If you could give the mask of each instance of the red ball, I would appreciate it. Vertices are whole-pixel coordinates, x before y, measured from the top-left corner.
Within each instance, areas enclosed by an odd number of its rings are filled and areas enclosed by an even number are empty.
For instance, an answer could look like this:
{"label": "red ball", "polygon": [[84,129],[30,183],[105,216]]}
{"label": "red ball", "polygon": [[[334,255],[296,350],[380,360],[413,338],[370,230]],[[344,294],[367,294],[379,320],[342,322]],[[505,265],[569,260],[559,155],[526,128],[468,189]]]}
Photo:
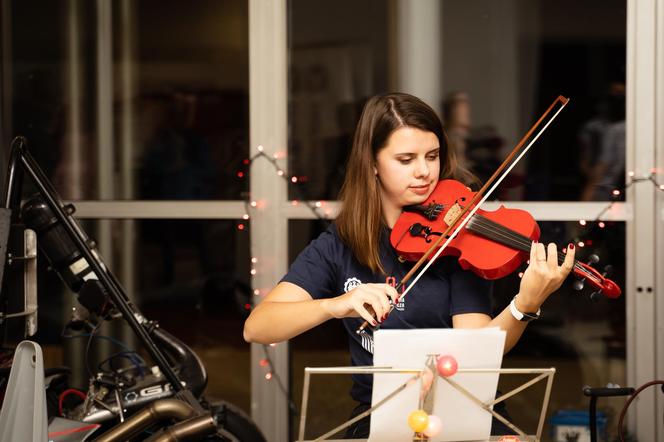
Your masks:
{"label": "red ball", "polygon": [[449,377],[453,375],[457,372],[458,368],[458,364],[455,358],[449,355],[443,355],[438,357],[436,367],[437,365],[437,370],[440,375],[444,377]]}

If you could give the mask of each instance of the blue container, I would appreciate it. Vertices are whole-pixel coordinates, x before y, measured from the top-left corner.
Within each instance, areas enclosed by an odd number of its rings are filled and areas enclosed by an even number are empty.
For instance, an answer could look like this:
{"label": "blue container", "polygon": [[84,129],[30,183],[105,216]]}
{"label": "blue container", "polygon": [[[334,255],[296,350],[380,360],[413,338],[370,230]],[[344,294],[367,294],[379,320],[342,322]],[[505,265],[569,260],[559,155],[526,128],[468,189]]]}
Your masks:
{"label": "blue container", "polygon": [[[589,412],[586,410],[560,410],[549,419],[552,440],[559,442],[591,442],[590,435],[590,425]],[[597,441],[606,441],[606,431],[607,419],[605,414],[597,411],[596,417]]]}

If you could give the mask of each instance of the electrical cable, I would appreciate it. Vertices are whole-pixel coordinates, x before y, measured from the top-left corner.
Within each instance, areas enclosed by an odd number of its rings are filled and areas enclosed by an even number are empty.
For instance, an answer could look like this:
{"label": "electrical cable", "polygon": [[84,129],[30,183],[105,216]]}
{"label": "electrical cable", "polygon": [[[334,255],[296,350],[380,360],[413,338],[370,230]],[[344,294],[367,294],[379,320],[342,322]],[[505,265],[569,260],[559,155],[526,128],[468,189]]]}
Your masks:
{"label": "electrical cable", "polygon": [[[112,337],[104,335],[97,335],[93,337],[96,339],[103,339],[112,342],[122,348],[128,352],[136,352],[133,350],[125,344],[118,340]],[[91,333],[70,334],[66,334],[62,333],[60,337],[69,339],[78,338],[90,337]]]}
{"label": "electrical cable", "polygon": [[89,338],[86,347],[84,361],[85,359],[85,365],[89,375],[90,379],[94,379],[94,374],[90,366],[89,355],[91,344],[94,338],[96,333],[101,327],[102,323],[96,324],[94,328],[90,334],[89,333]]}
{"label": "electrical cable", "polygon": [[88,373],[92,376],[88,362],[88,355],[92,339],[102,339],[110,341],[120,347],[125,351],[115,354],[100,363],[97,367],[101,370],[101,365],[119,354],[134,355],[127,357],[138,370],[142,377],[146,374],[144,369],[148,365],[139,353],[132,349],[122,342],[110,336],[96,334],[97,331],[101,324],[102,323],[96,325],[91,333],[69,334],[61,333],[61,337],[69,339],[78,338],[89,338],[89,339],[86,349],[86,365],[88,369]]}
{"label": "electrical cable", "polygon": [[59,395],[58,404],[58,408],[59,416],[64,417],[63,414],[63,402],[66,396],[73,394],[77,395],[80,398],[84,400],[86,399],[86,394],[76,389],[70,388],[65,390]]}
{"label": "electrical cable", "polygon": [[138,370],[140,376],[144,378],[145,372],[144,368],[146,367],[145,361],[135,352],[132,351],[128,352],[122,352],[116,353],[105,359],[99,363],[97,367],[99,371],[104,371],[103,366],[104,364],[108,364],[111,371],[116,372],[119,370],[113,367],[112,361],[117,358],[124,358],[130,361],[134,367]]}
{"label": "electrical cable", "polygon": [[620,441],[624,442],[624,418],[629,407],[631,403],[636,397],[640,393],[647,388],[653,385],[664,385],[664,380],[654,380],[644,384],[636,389],[633,394],[629,397],[621,411],[619,419],[618,426]]}

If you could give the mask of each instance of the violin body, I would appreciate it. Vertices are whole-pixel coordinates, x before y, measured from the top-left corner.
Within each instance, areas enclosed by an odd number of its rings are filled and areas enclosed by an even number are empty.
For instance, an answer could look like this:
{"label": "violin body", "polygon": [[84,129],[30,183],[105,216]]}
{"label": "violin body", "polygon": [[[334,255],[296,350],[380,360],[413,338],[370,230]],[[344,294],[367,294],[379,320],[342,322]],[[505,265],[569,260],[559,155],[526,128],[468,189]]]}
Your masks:
{"label": "violin body", "polygon": [[[459,232],[443,250],[440,254],[455,256],[464,270],[470,270],[486,280],[499,279],[512,273],[529,258],[532,241],[539,240],[540,230],[535,220],[528,212],[518,209],[509,209],[502,206],[494,211],[477,210]],[[462,212],[476,195],[463,184],[454,180],[441,180],[426,201],[420,205],[404,207],[402,213],[393,228],[390,238],[390,242],[400,256],[406,260],[418,261],[425,256],[429,257],[434,256],[437,249],[431,250],[433,243],[437,242],[441,248],[445,240],[439,240],[442,233],[455,231],[451,227],[463,222]],[[588,264],[574,260],[573,274],[578,277],[582,283],[586,281],[600,293],[610,298],[615,298],[621,295],[620,287]],[[558,264],[562,264],[564,256],[558,255]],[[465,213],[469,213],[474,207],[469,207]]]}
{"label": "violin body", "polygon": [[[490,211],[479,209],[469,222],[443,251],[441,255],[451,255],[457,257],[460,265],[463,269],[472,271],[485,279],[493,280],[508,276],[530,257],[528,252],[499,242],[506,234],[503,229],[496,229],[494,225],[485,221],[488,220],[507,228],[529,239],[526,250],[530,250],[530,242],[540,238],[540,230],[534,218],[526,210],[510,209],[501,206],[498,210]],[[462,183],[454,180],[440,180],[427,200],[418,207],[431,208],[442,206],[434,218],[416,210],[404,211],[393,228],[390,239],[393,246],[402,258],[411,261],[420,259],[439,235],[447,229],[455,211],[463,209],[465,203],[470,202],[475,194]],[[482,223],[475,222],[481,218]]]}

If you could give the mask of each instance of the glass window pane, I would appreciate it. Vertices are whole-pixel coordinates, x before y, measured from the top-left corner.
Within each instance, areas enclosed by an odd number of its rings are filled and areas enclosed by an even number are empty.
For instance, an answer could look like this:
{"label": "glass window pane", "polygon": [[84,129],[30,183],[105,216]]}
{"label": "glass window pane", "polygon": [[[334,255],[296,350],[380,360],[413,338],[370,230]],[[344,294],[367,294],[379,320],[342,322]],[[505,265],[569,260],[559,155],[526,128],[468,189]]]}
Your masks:
{"label": "glass window pane", "polygon": [[[228,400],[250,413],[250,345],[243,340],[242,330],[253,297],[250,284],[249,229],[237,229],[243,222],[231,220],[142,220],[136,222],[137,243],[134,251],[136,261],[134,278],[138,304],[146,317],[159,321],[160,326],[191,346],[203,360],[209,377],[206,395],[212,398]],[[120,256],[128,252],[115,247],[116,262],[121,262]]]}
{"label": "glass window pane", "polygon": [[[94,2],[29,0],[8,2],[12,13],[11,46],[13,133],[27,136],[33,152],[66,199],[153,199],[158,200],[241,199],[249,184],[238,176],[246,167],[242,161],[248,157],[248,5],[242,0],[206,0],[194,2],[144,0],[112,3],[105,18],[100,18]],[[103,80],[98,79],[97,56],[107,57],[114,68],[102,72]],[[112,28],[110,37],[101,36],[98,20],[106,20]],[[110,132],[103,141],[108,147],[99,146],[98,136],[103,127]],[[107,114],[100,122],[97,117],[100,101]],[[110,87],[110,97],[105,99],[102,91]]]}
{"label": "glass window pane", "polygon": [[[240,0],[208,0],[189,3],[178,1],[141,0],[137,3],[134,48],[136,52],[135,134],[138,141],[133,154],[136,178],[136,199],[242,199],[241,192],[248,190],[248,180],[239,178],[238,173],[246,168],[242,161],[248,157],[248,3]],[[123,37],[119,28],[116,40]]]}
{"label": "glass window pane", "polygon": [[[65,82],[64,47],[58,42],[64,42],[66,34],[66,15],[65,2],[51,2],[40,0],[8,1],[6,6],[11,15],[10,26],[2,29],[2,38],[9,52],[3,55],[9,58],[2,62],[10,78],[4,78],[9,89],[3,90],[3,100],[11,100],[10,108],[6,109],[10,115],[3,115],[3,122],[11,125],[4,137],[23,135],[29,139],[32,153],[40,161],[49,177],[54,177],[60,159],[61,141],[65,128],[63,102],[63,86]],[[8,146],[3,146],[3,156],[8,155]],[[81,34],[82,45],[86,37]]]}
{"label": "glass window pane", "polygon": [[[424,68],[428,74],[417,94],[442,115],[451,143],[464,165],[485,181],[558,94],[571,98],[571,102],[497,191],[496,197],[505,200],[559,201],[610,200],[612,190],[625,184],[625,116],[626,4],[625,0],[574,2],[535,1],[526,5],[515,1],[497,3],[490,1],[424,3],[367,1],[361,3],[290,0],[290,160],[292,173],[305,179],[291,186],[291,198],[301,198],[296,189],[311,199],[335,199],[343,178],[344,164],[360,109],[368,96],[391,90],[413,92],[409,86]],[[437,64],[409,63],[399,47],[411,37],[409,29],[439,34],[431,48],[413,47],[414,58],[427,61],[427,53],[442,60]],[[431,30],[408,22],[409,13],[427,13],[430,8]]]}
{"label": "glass window pane", "polygon": [[[530,323],[519,342],[504,358],[503,368],[556,368],[555,382],[549,406],[544,434],[550,434],[548,420],[560,410],[569,409],[587,410],[588,400],[582,393],[582,386],[604,387],[609,383],[624,385],[626,381],[625,296],[615,299],[600,297],[595,302],[590,299],[591,288],[585,287],[581,292],[574,289],[576,278],[569,277],[559,291],[555,292],[543,305],[541,319]],[[625,277],[625,224],[621,222],[606,222],[602,225],[589,223],[582,225],[576,222],[540,222],[542,243],[554,242],[562,247],[573,241],[576,245],[576,258],[583,263],[593,259],[590,255],[597,255],[599,261],[593,266],[624,289]],[[291,370],[293,398],[299,407],[305,366],[346,366],[350,364],[346,332],[340,321],[331,320],[291,340]],[[313,376],[310,394],[307,438],[319,436],[347,419],[355,404],[350,397],[350,376],[327,376],[320,378]],[[517,425],[534,432],[539,418],[539,406],[543,398],[545,382],[507,400],[508,410]],[[291,263],[306,245],[327,227],[320,221],[292,220],[289,225],[289,255]],[[500,313],[519,290],[521,269],[495,283],[493,297],[494,314]],[[605,399],[599,404],[600,410],[609,416],[608,428],[614,428],[624,399]],[[499,388],[504,394],[530,378],[506,375],[501,377]]]}
{"label": "glass window pane", "polygon": [[378,0],[355,2],[348,0],[337,2],[291,0],[289,4],[290,22],[289,63],[290,173],[299,177],[298,183],[291,185],[291,199],[335,199],[343,178],[345,161],[350,148],[355,125],[365,98],[388,88],[388,3]]}

